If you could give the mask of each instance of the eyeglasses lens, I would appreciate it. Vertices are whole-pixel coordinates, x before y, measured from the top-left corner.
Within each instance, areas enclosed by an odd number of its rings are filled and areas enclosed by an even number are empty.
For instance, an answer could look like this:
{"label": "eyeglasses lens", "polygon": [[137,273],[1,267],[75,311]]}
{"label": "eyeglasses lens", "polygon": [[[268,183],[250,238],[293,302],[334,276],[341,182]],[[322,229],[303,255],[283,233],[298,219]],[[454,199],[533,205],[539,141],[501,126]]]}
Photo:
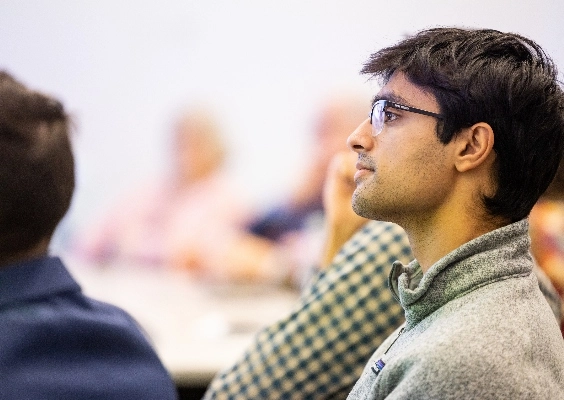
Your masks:
{"label": "eyeglasses lens", "polygon": [[380,100],[374,104],[371,117],[372,130],[373,136],[377,136],[382,131],[384,119],[384,113],[386,101]]}

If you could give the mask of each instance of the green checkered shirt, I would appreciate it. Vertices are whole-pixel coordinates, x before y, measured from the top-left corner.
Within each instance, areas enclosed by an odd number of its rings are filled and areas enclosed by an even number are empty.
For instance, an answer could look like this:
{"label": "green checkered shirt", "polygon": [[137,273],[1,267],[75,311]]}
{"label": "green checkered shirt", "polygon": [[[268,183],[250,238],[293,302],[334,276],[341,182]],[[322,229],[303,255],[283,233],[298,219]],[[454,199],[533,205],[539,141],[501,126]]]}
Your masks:
{"label": "green checkered shirt", "polygon": [[218,374],[209,387],[203,399],[324,399],[345,398],[360,375],[368,359],[385,338],[393,332],[404,320],[402,307],[392,298],[387,282],[392,263],[397,259],[406,264],[413,258],[406,235],[402,229],[394,224],[376,221],[370,221],[348,241],[327,269],[319,272],[305,290],[294,310],[290,315],[258,333],[253,342],[243,355],[234,365]]}

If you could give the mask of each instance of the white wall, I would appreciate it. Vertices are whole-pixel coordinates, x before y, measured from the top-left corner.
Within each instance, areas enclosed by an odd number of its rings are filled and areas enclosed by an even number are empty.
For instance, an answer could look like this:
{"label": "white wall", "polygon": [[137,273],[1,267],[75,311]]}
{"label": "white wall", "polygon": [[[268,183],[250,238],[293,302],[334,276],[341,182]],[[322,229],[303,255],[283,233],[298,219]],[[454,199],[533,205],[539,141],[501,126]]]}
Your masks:
{"label": "white wall", "polygon": [[48,92],[60,98],[75,117],[78,129],[75,146],[78,163],[78,187],[69,218],[73,225],[81,225],[98,215],[123,193],[144,180],[161,172],[166,162],[165,140],[172,114],[180,105],[205,98],[222,114],[222,125],[233,147],[232,169],[234,178],[247,187],[254,200],[262,202],[271,201],[288,189],[297,176],[309,173],[302,169],[311,121],[320,100],[334,88],[349,86],[369,92],[369,87],[357,72],[371,52],[396,41],[404,34],[437,25],[459,25],[490,28],[521,33],[538,41],[564,69],[564,48],[561,44],[564,36],[564,3],[559,0],[519,1],[501,0],[451,1],[285,0],[281,1],[237,0],[125,0],[0,0],[0,66],[31,86]]}

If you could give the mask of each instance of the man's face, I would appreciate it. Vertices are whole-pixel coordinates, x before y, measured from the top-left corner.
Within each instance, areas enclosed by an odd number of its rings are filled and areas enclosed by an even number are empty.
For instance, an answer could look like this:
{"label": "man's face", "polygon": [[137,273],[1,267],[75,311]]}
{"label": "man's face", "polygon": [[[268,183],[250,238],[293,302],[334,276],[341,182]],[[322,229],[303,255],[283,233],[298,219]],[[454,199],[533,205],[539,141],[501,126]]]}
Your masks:
{"label": "man's face", "polygon": [[[437,118],[392,108],[388,108],[385,115],[385,121],[381,132],[374,137],[370,120],[366,119],[348,138],[348,146],[358,154],[357,171],[354,178],[356,186],[353,196],[353,208],[357,214],[371,219],[391,221],[401,225],[410,221],[420,221],[432,218],[439,211],[453,189],[455,173],[452,146],[441,144],[436,135]],[[376,96],[376,100],[387,99],[405,105],[436,113],[441,113],[438,104],[433,96],[409,82],[402,73],[396,73]]]}

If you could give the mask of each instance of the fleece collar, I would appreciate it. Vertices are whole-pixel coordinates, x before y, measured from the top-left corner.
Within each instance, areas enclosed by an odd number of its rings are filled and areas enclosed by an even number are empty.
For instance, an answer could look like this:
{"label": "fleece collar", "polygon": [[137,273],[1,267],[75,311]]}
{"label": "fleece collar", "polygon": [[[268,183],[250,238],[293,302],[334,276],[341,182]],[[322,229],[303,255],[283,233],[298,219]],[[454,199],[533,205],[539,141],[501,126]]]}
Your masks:
{"label": "fleece collar", "polygon": [[389,285],[393,294],[405,310],[406,324],[406,330],[448,302],[469,292],[490,283],[516,276],[526,276],[532,273],[533,263],[529,252],[530,242],[528,231],[528,220],[525,219],[487,233],[466,243],[440,259],[423,274],[419,263],[415,260],[405,266],[400,262],[394,262],[389,278]]}

